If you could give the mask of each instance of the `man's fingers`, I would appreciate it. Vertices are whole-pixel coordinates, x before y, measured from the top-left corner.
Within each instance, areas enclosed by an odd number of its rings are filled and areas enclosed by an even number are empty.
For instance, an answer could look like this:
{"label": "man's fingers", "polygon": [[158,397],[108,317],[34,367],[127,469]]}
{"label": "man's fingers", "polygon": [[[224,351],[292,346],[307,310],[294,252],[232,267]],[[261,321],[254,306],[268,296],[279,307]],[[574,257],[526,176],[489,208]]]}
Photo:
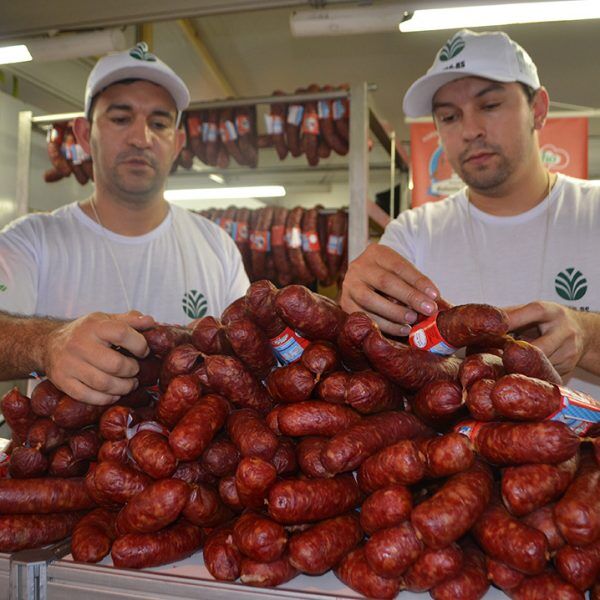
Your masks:
{"label": "man's fingers", "polygon": [[108,394],[91,388],[80,381],[73,379],[69,379],[68,381],[60,385],[60,389],[73,398],[84,403],[101,406],[105,406],[113,404],[119,400],[120,396]]}
{"label": "man's fingers", "polygon": [[112,319],[104,322],[98,328],[96,334],[101,341],[106,345],[118,346],[127,350],[132,354],[140,358],[144,358],[148,354],[149,350],[147,342],[143,335],[138,331],[130,326],[125,319]]}

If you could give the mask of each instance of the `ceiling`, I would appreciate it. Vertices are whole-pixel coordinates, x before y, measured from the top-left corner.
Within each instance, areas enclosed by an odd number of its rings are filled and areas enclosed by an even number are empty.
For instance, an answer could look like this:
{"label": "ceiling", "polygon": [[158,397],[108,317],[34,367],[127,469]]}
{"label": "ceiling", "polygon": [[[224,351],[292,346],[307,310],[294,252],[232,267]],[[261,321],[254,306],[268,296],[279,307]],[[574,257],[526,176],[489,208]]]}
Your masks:
{"label": "ceiling", "polygon": [[[326,8],[349,7],[358,3],[332,1],[172,0],[167,4],[162,0],[141,0],[90,2],[22,0],[2,3],[0,10],[0,40],[106,26],[123,26],[130,42],[135,40],[137,24],[151,24],[153,50],[177,71],[189,85],[194,102],[234,96],[239,97],[265,96],[278,89],[290,92],[313,83],[332,85],[365,81],[377,86],[370,96],[379,113],[400,140],[407,141],[409,136],[401,108],[402,97],[408,86],[428,68],[437,50],[450,35],[449,31],[414,33],[385,32],[329,37],[295,38],[290,34],[289,17],[293,10],[311,9],[326,4]],[[542,80],[554,102],[595,109],[600,106],[600,20],[589,21],[506,26],[501,28],[526,48],[536,62]],[[13,77],[18,79],[19,97],[46,112],[55,113],[81,110],[86,77],[94,63],[93,57],[75,60],[44,63],[25,63],[1,68],[5,76],[0,89],[11,91]],[[336,173],[345,169],[345,161],[334,160],[327,163],[330,172],[303,169],[296,177],[306,184],[336,181]],[[590,120],[590,178],[600,178],[600,118]],[[388,177],[385,152],[375,149],[370,159],[373,167],[384,179]],[[458,4],[455,0],[440,0],[436,2],[399,2],[408,8]],[[292,167],[305,165],[300,159],[286,163],[288,174],[281,172],[281,179],[293,178]],[[261,157],[261,167],[273,162]],[[461,4],[480,3],[473,0],[465,0]],[[274,175],[267,173],[266,178],[273,182]]]}

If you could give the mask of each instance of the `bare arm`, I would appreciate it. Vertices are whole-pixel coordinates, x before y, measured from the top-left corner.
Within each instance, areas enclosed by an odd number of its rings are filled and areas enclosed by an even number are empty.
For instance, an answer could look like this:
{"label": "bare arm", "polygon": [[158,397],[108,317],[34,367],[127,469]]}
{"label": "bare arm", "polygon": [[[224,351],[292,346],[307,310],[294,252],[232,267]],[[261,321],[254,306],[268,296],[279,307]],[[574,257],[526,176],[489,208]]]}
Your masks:
{"label": "bare arm", "polygon": [[408,261],[388,246],[377,244],[372,244],[349,265],[343,284],[341,299],[341,306],[346,312],[365,311],[376,321],[384,332],[394,335],[407,335],[410,329],[408,325],[414,323],[418,313],[430,315],[437,309],[435,301],[440,296],[438,288]]}
{"label": "bare arm", "polygon": [[125,314],[115,315],[103,313],[93,313],[69,322],[45,318],[26,317],[0,312],[0,380],[28,377],[32,371],[48,376],[56,386],[74,398],[92,404],[110,404],[137,387],[135,376],[139,369],[138,361],[117,351],[114,347],[118,346],[141,358],[148,353],[147,341],[139,331],[155,325],[153,318],[133,311]]}
{"label": "bare arm", "polygon": [[516,330],[537,324],[541,335],[530,341],[544,352],[561,375],[565,375],[569,373],[577,366],[595,374],[600,374],[600,313],[577,311],[556,303],[538,301],[507,309],[509,316],[510,330]]}

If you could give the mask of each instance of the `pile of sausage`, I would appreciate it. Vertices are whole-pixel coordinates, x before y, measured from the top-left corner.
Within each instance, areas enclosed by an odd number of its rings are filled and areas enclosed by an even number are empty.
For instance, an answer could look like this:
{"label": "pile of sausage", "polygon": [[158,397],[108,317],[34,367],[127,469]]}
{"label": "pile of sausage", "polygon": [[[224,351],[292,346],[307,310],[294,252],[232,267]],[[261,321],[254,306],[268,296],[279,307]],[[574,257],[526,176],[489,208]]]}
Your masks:
{"label": "pile of sausage", "polygon": [[554,417],[564,392],[554,368],[535,347],[507,336],[506,313],[489,305],[462,305],[439,312],[436,326],[449,345],[468,348],[466,358],[435,355],[385,337],[365,313],[345,314],[335,303],[296,284],[279,289],[261,279],[217,318],[204,316],[185,327],[161,325],[145,332],[152,354],[140,362],[140,388],[107,409],[81,405],[46,382],[29,399],[13,390],[2,400],[2,409],[15,437],[8,465],[9,477],[0,481],[0,550],[7,551],[49,543],[71,533],[74,560],[95,562],[110,554],[116,566],[140,568],[176,561],[202,548],[206,567],[216,579],[258,586],[277,586],[301,573],[316,575],[332,570],[342,582],[367,597],[392,598],[403,590],[428,593],[437,600],[481,599],[492,583],[516,600],[581,599],[589,588],[600,599],[600,476],[592,429],[582,436]]}
{"label": "pile of sausage", "polygon": [[47,151],[52,167],[44,173],[44,180],[48,183],[58,181],[73,174],[81,185],[85,185],[89,180],[93,180],[93,167],[91,158],[76,141],[72,129],[72,122],[55,122],[47,132]]}
{"label": "pile of sausage", "polygon": [[347,241],[348,219],[346,210],[324,211],[316,207],[308,209],[297,207],[291,210],[281,207],[268,206],[257,210],[231,208],[206,210],[200,213],[222,227],[234,239],[241,253],[245,269],[251,281],[268,279],[283,287],[292,283],[309,285],[317,281],[326,286],[337,282],[340,286],[347,267]]}

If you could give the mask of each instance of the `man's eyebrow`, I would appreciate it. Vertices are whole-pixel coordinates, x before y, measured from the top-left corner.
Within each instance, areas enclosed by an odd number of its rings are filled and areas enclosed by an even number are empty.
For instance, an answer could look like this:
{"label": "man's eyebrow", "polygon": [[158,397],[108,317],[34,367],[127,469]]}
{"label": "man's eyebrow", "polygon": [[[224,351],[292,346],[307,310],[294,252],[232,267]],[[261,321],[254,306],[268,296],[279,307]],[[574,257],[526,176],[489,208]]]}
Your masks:
{"label": "man's eyebrow", "polygon": [[[492,82],[475,94],[475,98],[479,98],[491,92],[498,91],[505,91],[506,87],[502,83],[498,82]],[[434,102],[432,108],[432,112],[435,112],[437,109],[447,107],[452,107],[455,105],[450,102]]]}
{"label": "man's eyebrow", "polygon": [[[133,108],[130,104],[122,103],[114,103],[109,105],[107,109],[107,113],[114,110],[124,111],[129,112],[133,112]],[[157,116],[167,118],[171,120],[175,119],[173,112],[166,109],[161,109],[157,108],[152,111],[152,116]]]}

